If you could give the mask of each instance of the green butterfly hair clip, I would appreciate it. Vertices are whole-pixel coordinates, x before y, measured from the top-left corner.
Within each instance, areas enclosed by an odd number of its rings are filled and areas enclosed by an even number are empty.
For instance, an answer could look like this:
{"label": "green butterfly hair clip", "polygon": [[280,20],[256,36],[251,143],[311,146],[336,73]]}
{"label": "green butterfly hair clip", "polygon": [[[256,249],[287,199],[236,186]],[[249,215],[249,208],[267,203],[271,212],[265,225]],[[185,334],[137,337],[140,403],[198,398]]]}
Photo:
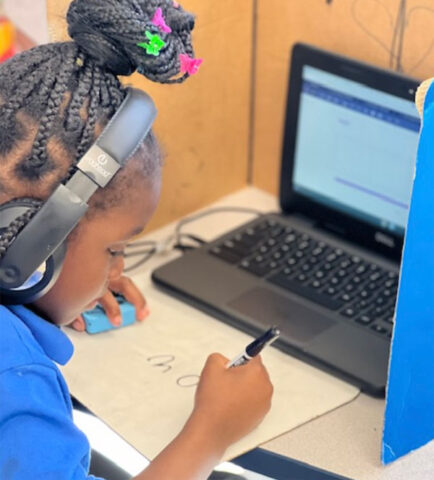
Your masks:
{"label": "green butterfly hair clip", "polygon": [[153,34],[149,31],[146,31],[145,34],[149,42],[143,42],[136,44],[141,48],[145,49],[147,54],[155,56],[159,56],[161,49],[165,47],[166,44],[159,35]]}

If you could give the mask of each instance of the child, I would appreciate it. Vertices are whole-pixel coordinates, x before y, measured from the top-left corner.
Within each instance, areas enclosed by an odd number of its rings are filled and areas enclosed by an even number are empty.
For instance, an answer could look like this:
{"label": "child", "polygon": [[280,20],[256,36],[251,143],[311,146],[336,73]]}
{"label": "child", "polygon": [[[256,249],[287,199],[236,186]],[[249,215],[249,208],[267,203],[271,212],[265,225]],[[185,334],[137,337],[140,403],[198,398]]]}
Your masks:
{"label": "child", "polygon": [[[75,165],[90,147],[120,106],[127,94],[115,75],[127,75],[137,70],[151,80],[166,83],[180,82],[194,72],[194,64],[182,75],[180,57],[192,59],[191,31],[194,26],[194,18],[172,0],[73,0],[67,18],[72,42],[42,46],[21,54],[0,67],[0,208],[20,198],[27,198],[31,206],[29,211],[10,222],[0,233],[0,261],[24,227],[58,185],[67,181],[75,172]],[[57,326],[68,324],[120,279],[123,268],[123,249],[130,238],[142,230],[153,213],[159,198],[161,169],[158,145],[152,132],[145,139],[140,149],[104,188],[99,188],[89,201],[89,210],[69,237],[66,256],[60,275],[52,288],[40,298],[28,305],[0,306],[0,479],[5,480],[77,480],[89,478],[89,445],[85,437],[72,423],[70,397],[63,378],[55,363],[66,364],[74,350],[69,340]],[[181,432],[136,479],[173,480],[205,479],[228,446],[255,428],[270,408],[272,389],[268,376],[259,357],[242,367],[225,369],[227,359],[214,353],[206,362],[196,394],[193,411]],[[145,36],[144,31],[159,36],[155,42]]]}

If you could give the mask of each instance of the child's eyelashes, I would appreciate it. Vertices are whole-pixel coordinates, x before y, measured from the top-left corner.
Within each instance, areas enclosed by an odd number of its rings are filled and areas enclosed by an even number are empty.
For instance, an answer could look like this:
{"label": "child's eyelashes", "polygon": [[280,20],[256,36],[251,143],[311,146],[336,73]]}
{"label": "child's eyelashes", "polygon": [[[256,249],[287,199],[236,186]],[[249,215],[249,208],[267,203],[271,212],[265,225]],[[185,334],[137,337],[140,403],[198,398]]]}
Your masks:
{"label": "child's eyelashes", "polygon": [[110,249],[109,247],[108,251],[110,255],[110,256],[115,257],[123,257],[125,254],[124,250],[120,250]]}

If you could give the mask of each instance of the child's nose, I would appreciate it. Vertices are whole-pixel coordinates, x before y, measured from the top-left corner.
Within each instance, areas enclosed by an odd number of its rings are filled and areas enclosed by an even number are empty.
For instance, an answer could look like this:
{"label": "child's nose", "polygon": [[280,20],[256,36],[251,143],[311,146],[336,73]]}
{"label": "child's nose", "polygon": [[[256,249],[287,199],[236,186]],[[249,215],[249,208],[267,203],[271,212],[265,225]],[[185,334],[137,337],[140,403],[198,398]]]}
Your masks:
{"label": "child's nose", "polygon": [[110,281],[115,280],[122,276],[123,271],[125,265],[123,256],[117,256],[111,266],[109,274],[109,279]]}

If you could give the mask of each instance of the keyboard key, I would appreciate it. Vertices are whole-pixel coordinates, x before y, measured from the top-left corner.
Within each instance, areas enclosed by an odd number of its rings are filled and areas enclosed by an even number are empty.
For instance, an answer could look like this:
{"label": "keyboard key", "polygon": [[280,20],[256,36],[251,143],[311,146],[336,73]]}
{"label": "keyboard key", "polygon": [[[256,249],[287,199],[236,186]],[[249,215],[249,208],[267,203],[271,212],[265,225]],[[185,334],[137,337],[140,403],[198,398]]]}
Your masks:
{"label": "keyboard key", "polygon": [[375,299],[375,303],[378,305],[386,305],[384,304],[388,303],[388,299],[385,297],[381,296],[377,296]]}
{"label": "keyboard key", "polygon": [[230,250],[223,247],[213,247],[210,251],[211,254],[229,263],[233,264],[238,263],[241,259],[241,257],[234,252]]}
{"label": "keyboard key", "polygon": [[371,302],[367,300],[358,300],[353,304],[353,308],[360,312],[361,311],[371,307]]}
{"label": "keyboard key", "polygon": [[232,238],[237,242],[238,242],[246,247],[251,248],[257,245],[263,241],[264,240],[264,236],[260,235],[250,235],[246,233],[238,234],[237,234]]}
{"label": "keyboard key", "polygon": [[378,318],[384,315],[385,313],[385,308],[380,306],[376,306],[373,311],[374,315]]}
{"label": "keyboard key", "polygon": [[308,278],[306,274],[302,273],[298,275],[295,278],[295,280],[301,283],[306,282]]}
{"label": "keyboard key", "polygon": [[271,261],[265,265],[265,268],[269,268],[268,269],[269,272],[273,270],[274,270],[280,266],[280,263],[276,261]]}
{"label": "keyboard key", "polygon": [[333,262],[337,260],[337,255],[334,253],[330,253],[326,258],[327,262]]}
{"label": "keyboard key", "polygon": [[356,323],[357,322],[364,325],[369,325],[371,322],[372,324],[373,319],[370,315],[366,314],[364,314],[356,318]]}
{"label": "keyboard key", "polygon": [[357,275],[353,277],[352,276],[351,280],[353,284],[359,284],[363,282],[363,279],[359,276]]}
{"label": "keyboard key", "polygon": [[298,247],[300,250],[304,250],[308,248],[310,244],[309,243],[308,241],[303,241],[298,244]]}
{"label": "keyboard key", "polygon": [[314,280],[308,285],[311,286],[313,288],[318,289],[322,287],[323,285],[324,284],[320,281],[318,280]]}
{"label": "keyboard key", "polygon": [[355,269],[355,273],[358,275],[362,275],[362,274],[366,273],[367,269],[367,267],[363,264],[361,265],[360,265]]}
{"label": "keyboard key", "polygon": [[339,296],[340,301],[341,300],[346,303],[347,303],[351,301],[353,297],[349,294],[347,293],[345,293]]}
{"label": "keyboard key", "polygon": [[336,288],[332,287],[327,287],[324,292],[326,294],[332,296],[336,295],[338,292]]}
{"label": "keyboard key", "polygon": [[319,270],[315,272],[315,277],[319,279],[325,278],[326,274],[324,271],[320,270]]}
{"label": "keyboard key", "polygon": [[312,265],[314,265],[318,264],[319,260],[317,257],[311,257],[307,259],[307,262]]}
{"label": "keyboard key", "polygon": [[349,318],[353,318],[356,314],[356,312],[353,308],[349,307],[340,312],[340,314],[344,316]]}
{"label": "keyboard key", "polygon": [[376,281],[381,278],[382,274],[378,271],[370,275],[369,276],[370,281]]}
{"label": "keyboard key", "polygon": [[269,271],[268,267],[265,266],[260,264],[255,264],[248,261],[243,261],[240,265],[241,268],[257,276],[262,277],[266,275]]}
{"label": "keyboard key", "polygon": [[353,263],[349,260],[345,259],[340,262],[339,263],[340,268],[343,269],[348,269],[352,264]]}
{"label": "keyboard key", "polygon": [[378,333],[385,334],[390,333],[390,330],[380,325],[376,324],[375,324],[370,327],[370,328]]}
{"label": "keyboard key", "polygon": [[296,236],[295,234],[290,234],[286,236],[284,240],[285,244],[291,244],[295,242],[297,237]]}
{"label": "keyboard key", "polygon": [[284,229],[282,227],[278,226],[273,228],[272,228],[268,233],[270,237],[275,238],[279,237],[280,235],[284,233]]}

